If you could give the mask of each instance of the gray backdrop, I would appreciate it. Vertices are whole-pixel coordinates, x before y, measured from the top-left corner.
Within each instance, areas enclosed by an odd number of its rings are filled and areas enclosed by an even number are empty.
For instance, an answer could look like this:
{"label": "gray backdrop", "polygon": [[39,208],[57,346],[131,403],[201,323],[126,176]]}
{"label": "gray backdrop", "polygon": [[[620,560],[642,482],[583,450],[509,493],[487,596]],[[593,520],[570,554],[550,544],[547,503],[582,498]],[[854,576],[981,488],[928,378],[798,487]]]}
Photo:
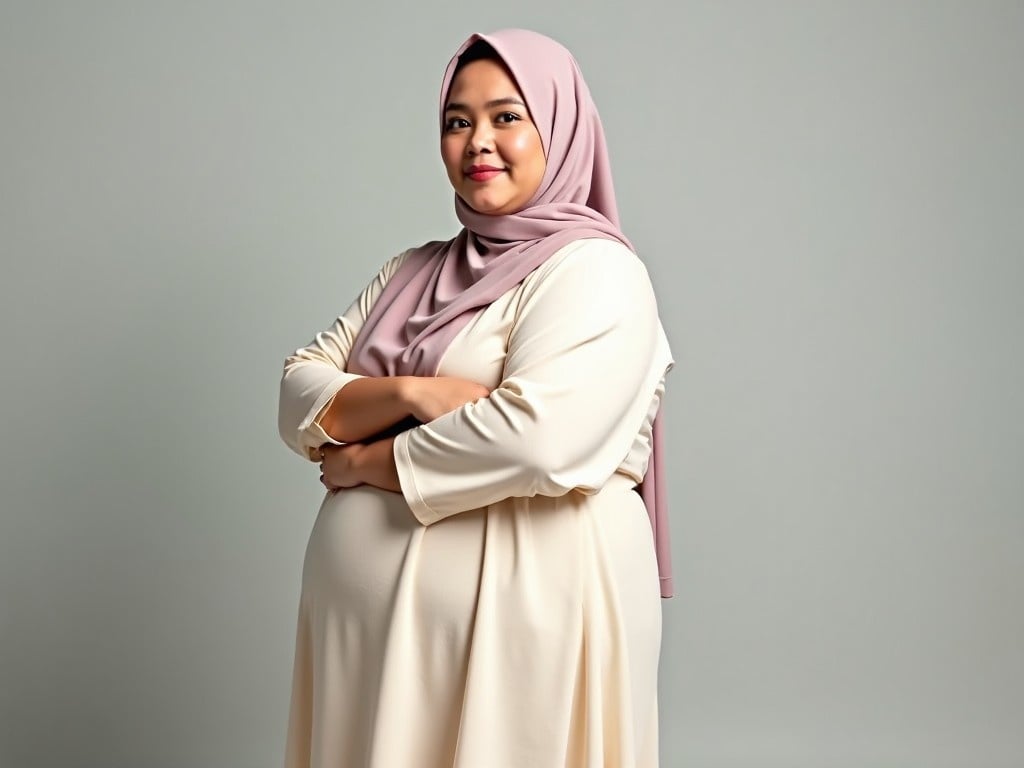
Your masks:
{"label": "gray backdrop", "polygon": [[283,750],[302,554],[321,494],[315,469],[288,452],[276,435],[276,398],[282,359],[340,312],[386,258],[412,244],[452,234],[456,224],[434,132],[437,89],[446,60],[470,31],[525,25],[558,37],[576,53],[605,117],[624,226],[651,268],[678,363],[669,383],[670,458],[678,597],[666,603],[661,702],[663,765],[699,768],[981,768],[1024,765],[1024,367],[1021,335],[1024,328],[1024,5],[1020,2],[635,2],[606,7],[545,1],[420,3],[47,2],[4,2],[0,15],[0,246],[0,387],[0,767],[277,767]]}

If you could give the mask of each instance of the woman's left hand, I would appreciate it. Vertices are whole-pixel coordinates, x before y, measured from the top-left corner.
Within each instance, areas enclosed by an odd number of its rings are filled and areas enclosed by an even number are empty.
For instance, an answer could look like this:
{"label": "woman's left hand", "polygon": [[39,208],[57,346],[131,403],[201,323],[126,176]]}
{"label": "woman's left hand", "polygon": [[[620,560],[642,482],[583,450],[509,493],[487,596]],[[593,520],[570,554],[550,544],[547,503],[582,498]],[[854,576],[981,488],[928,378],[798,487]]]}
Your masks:
{"label": "woman's left hand", "polygon": [[366,446],[358,443],[353,443],[341,446],[326,444],[321,447],[321,470],[320,481],[330,491],[354,487],[363,483],[363,479],[359,477],[356,460],[358,455]]}

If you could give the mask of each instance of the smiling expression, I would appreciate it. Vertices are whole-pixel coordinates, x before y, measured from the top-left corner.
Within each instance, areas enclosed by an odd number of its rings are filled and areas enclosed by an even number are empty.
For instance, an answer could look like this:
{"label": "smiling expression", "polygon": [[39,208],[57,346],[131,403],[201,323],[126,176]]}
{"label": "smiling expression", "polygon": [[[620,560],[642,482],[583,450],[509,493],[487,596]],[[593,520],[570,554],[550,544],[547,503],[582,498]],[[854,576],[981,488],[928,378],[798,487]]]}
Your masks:
{"label": "smiling expression", "polygon": [[543,179],[546,163],[540,135],[530,116],[523,97],[510,74],[500,62],[484,58],[465,65],[453,80],[448,95],[441,138],[441,152],[450,182],[461,199],[477,212],[493,215],[510,214],[523,209],[535,195]]}

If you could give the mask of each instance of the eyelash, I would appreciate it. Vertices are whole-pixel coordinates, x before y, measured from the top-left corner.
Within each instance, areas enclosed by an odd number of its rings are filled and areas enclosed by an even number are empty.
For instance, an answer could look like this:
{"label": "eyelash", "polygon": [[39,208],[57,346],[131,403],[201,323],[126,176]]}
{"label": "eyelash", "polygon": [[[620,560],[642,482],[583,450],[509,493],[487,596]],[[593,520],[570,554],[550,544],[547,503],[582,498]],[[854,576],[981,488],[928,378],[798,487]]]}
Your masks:
{"label": "eyelash", "polygon": [[[517,121],[520,121],[522,118],[514,113],[506,111],[497,115],[498,121],[505,124],[510,124]],[[459,121],[469,123],[463,118],[457,118],[448,119],[445,125],[445,131],[449,132],[464,126],[455,126],[454,124]],[[499,118],[510,117],[512,120],[504,121]]]}

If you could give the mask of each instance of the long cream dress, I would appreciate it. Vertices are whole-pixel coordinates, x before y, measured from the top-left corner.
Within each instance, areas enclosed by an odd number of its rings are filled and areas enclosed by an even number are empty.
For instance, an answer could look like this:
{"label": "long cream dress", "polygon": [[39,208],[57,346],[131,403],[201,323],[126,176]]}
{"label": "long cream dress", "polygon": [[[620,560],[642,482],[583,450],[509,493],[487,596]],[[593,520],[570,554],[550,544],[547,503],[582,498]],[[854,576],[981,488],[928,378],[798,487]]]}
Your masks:
{"label": "long cream dress", "polygon": [[[658,764],[657,679],[661,624],[659,581],[647,512],[634,486],[643,476],[650,452],[651,427],[672,361],[647,272],[637,257],[619,243],[589,238],[571,243],[470,322],[453,341],[440,363],[439,375],[465,377],[495,389],[490,396],[398,436],[394,448],[402,494],[363,487],[326,494],[311,534],[304,561],[285,763],[288,768],[648,768]],[[344,372],[355,336],[404,254],[389,262],[343,316],[285,362],[279,413],[281,435],[291,448],[313,462],[328,437],[317,422],[336,392],[358,376]]]}

